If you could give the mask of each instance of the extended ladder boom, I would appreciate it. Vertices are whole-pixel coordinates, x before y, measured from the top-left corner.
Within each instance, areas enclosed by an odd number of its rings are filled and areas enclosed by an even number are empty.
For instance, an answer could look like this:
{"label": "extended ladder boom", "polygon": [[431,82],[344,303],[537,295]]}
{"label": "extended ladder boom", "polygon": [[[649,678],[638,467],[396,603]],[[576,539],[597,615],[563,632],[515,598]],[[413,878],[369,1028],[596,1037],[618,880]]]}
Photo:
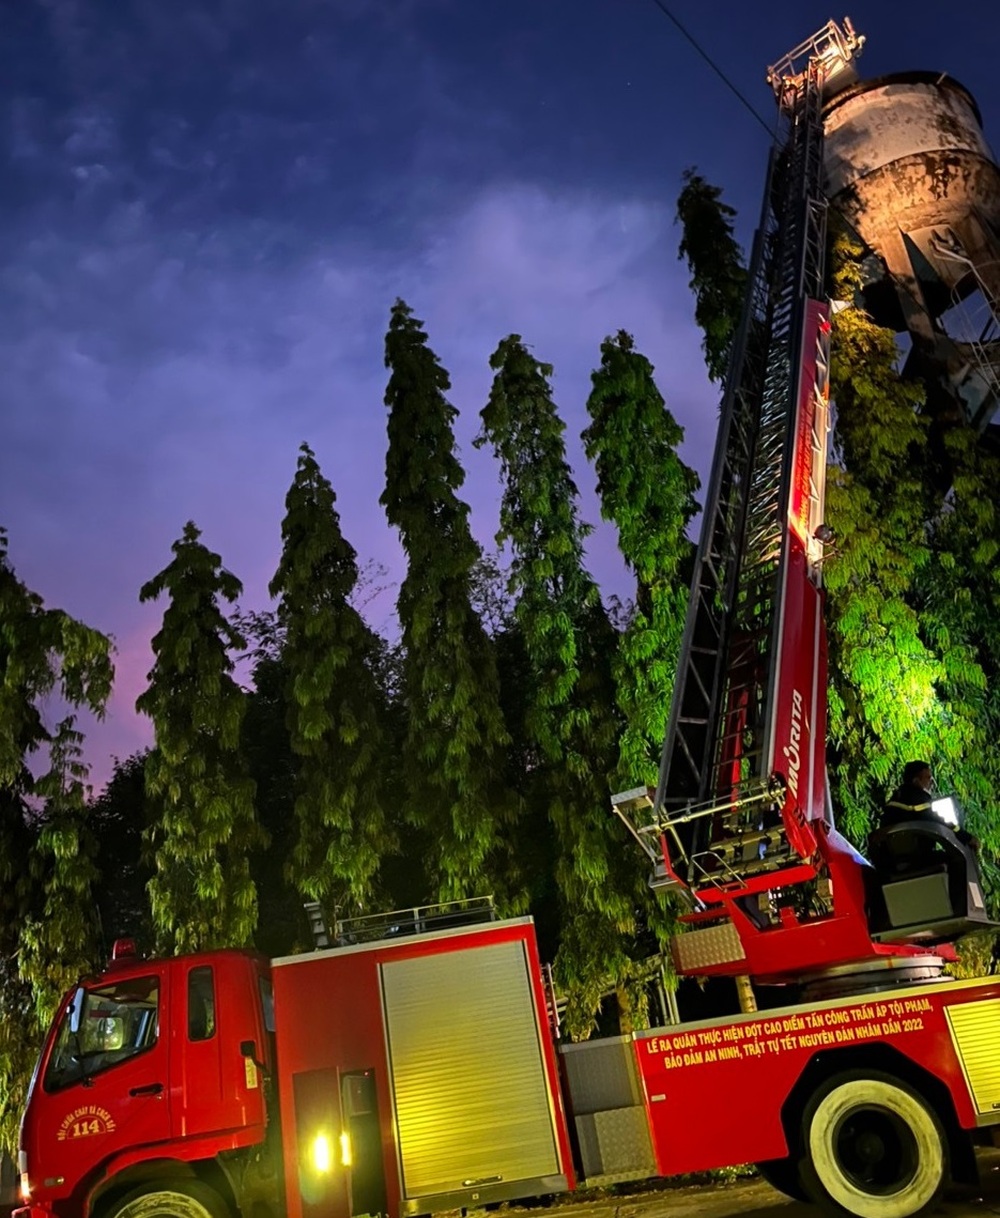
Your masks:
{"label": "extended ladder boom", "polygon": [[[830,23],[768,71],[778,105],[778,121],[752,257],[749,289],[731,360],[658,786],[652,802],[641,789],[616,798],[616,807],[655,863],[654,884],[686,893],[696,908],[695,918],[718,918],[721,907],[733,914],[737,901],[759,927],[830,913],[830,903],[815,883],[798,903],[786,896],[821,875],[818,835],[829,841],[825,764],[826,657],[821,578],[828,413],[829,305],[825,298],[826,201],[823,189],[823,100],[825,91],[842,84],[862,43],[849,24]],[[865,937],[846,952],[868,948]]]}
{"label": "extended ladder boom", "polygon": [[[824,294],[826,204],[822,188],[822,94],[831,77],[847,69],[859,40],[831,23],[768,72],[779,105],[779,123],[765,187],[763,209],[752,258],[751,284],[731,361],[684,639],[655,805],[668,821],[700,804],[735,802],[782,776],[806,820],[824,816],[825,667],[820,596],[827,420],[829,319]],[[692,828],[674,833],[679,859],[692,865],[712,839],[711,817],[682,821]]]}

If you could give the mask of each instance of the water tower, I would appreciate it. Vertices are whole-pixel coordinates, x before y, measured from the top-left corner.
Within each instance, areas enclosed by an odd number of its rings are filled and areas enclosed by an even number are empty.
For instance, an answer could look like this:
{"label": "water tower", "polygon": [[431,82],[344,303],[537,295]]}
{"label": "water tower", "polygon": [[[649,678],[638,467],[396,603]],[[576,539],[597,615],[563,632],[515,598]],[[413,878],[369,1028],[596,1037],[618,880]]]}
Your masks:
{"label": "water tower", "polygon": [[905,374],[926,382],[929,410],[943,420],[964,420],[983,431],[1000,405],[1000,170],[984,137],[980,112],[970,92],[946,74],[908,72],[850,84],[827,99],[824,108],[825,189],[835,210],[845,216],[881,262],[866,290],[867,305],[877,321],[912,338]]}

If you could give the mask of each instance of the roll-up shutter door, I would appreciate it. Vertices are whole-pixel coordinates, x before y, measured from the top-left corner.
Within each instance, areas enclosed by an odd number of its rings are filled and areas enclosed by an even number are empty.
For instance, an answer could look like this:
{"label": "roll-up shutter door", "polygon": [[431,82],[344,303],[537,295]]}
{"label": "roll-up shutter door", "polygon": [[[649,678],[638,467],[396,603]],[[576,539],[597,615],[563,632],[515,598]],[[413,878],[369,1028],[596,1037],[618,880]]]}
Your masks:
{"label": "roll-up shutter door", "polygon": [[409,1199],[460,1190],[473,1184],[504,1183],[558,1174],[559,1168],[550,1103],[523,943],[510,942],[382,964],[382,980],[390,1064],[398,1130],[404,1198]]}

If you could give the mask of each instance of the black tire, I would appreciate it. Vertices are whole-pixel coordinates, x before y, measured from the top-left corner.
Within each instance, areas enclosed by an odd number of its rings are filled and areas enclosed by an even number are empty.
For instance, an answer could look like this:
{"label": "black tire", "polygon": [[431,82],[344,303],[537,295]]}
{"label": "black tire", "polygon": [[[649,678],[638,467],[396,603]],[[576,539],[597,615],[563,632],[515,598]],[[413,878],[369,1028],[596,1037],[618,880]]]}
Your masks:
{"label": "black tire", "polygon": [[948,1140],[940,1121],[928,1101],[904,1082],[885,1073],[857,1071],[833,1076],[811,1099],[803,1116],[801,1179],[810,1198],[829,1213],[864,1218],[912,1218],[935,1204],[949,1175]]}
{"label": "black tire", "polygon": [[808,1202],[812,1199],[802,1184],[799,1172],[799,1162],[795,1159],[789,1158],[758,1162],[755,1166],[761,1177],[773,1188],[784,1195],[801,1202]]}
{"label": "black tire", "polygon": [[105,1218],[231,1218],[228,1206],[212,1188],[196,1179],[178,1179],[150,1182],[134,1189],[104,1211]]}

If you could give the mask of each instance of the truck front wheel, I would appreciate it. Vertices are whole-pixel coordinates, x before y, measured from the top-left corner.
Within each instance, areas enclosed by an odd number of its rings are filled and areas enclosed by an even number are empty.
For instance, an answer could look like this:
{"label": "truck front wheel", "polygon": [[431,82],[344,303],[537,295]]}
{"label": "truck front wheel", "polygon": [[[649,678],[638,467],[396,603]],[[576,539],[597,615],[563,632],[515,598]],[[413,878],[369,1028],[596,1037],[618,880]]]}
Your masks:
{"label": "truck front wheel", "polygon": [[832,1077],[811,1099],[804,1113],[802,1182],[813,1200],[833,1214],[872,1218],[910,1218],[926,1210],[938,1198],[948,1175],[948,1142],[940,1122],[927,1101],[899,1079],[874,1072],[849,1072]]}
{"label": "truck front wheel", "polygon": [[212,1189],[198,1180],[179,1179],[146,1185],[135,1189],[104,1211],[104,1218],[230,1218],[228,1208],[220,1196]]}

